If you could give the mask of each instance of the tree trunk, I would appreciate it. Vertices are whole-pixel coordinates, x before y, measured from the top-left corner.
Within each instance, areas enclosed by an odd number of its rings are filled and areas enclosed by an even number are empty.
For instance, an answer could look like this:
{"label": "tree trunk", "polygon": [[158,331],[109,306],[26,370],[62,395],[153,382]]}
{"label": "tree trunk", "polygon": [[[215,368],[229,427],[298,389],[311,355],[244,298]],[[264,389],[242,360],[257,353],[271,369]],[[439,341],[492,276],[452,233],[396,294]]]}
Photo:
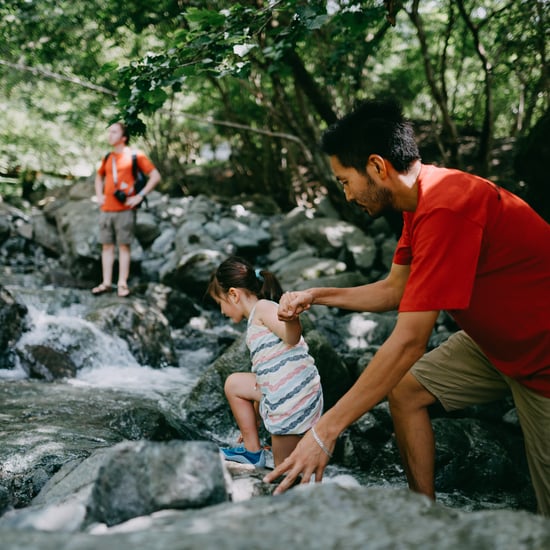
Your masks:
{"label": "tree trunk", "polygon": [[463,0],[457,0],[458,9],[467,27],[471,32],[474,42],[476,53],[481,62],[484,74],[484,97],[485,107],[483,123],[479,143],[477,159],[477,168],[481,176],[487,176],[489,171],[489,167],[493,138],[493,123],[494,117],[493,108],[492,85],[492,65],[489,60],[486,52],[479,35],[479,27],[473,23],[465,9]]}
{"label": "tree trunk", "polygon": [[443,132],[446,141],[444,149],[448,151],[447,158],[447,164],[453,166],[459,166],[458,137],[455,125],[449,113],[445,91],[439,87],[433,70],[428,49],[428,43],[422,20],[419,14],[418,9],[419,0],[414,0],[411,11],[407,13],[417,31],[427,81],[435,101],[441,113],[442,118]]}

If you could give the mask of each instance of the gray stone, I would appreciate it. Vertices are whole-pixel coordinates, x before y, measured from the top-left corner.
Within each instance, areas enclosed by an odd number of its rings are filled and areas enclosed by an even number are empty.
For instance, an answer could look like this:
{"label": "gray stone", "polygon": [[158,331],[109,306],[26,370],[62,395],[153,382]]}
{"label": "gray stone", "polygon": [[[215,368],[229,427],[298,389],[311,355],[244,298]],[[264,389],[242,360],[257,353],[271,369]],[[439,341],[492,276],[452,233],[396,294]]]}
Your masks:
{"label": "gray stone", "polygon": [[262,496],[236,503],[224,503],[201,510],[172,510],[133,520],[110,528],[94,528],[86,533],[61,533],[29,532],[4,528],[0,530],[3,550],[13,550],[22,548],[95,550],[99,547],[120,550],[143,548],[150,550],[212,548],[232,550],[251,548],[266,550],[276,548],[300,548],[315,550],[342,548],[353,550],[388,550],[398,548],[408,550],[516,550],[520,549],[543,550],[550,546],[550,521],[525,512],[496,511],[460,512],[432,502],[426,498],[403,489],[383,487],[350,487],[327,483],[297,488],[279,497]]}
{"label": "gray stone", "polygon": [[147,442],[133,443],[122,443],[116,446],[100,469],[92,493],[88,508],[88,520],[101,522],[111,526],[141,515],[149,515],[158,510],[169,509],[201,508],[214,505],[228,500],[220,452],[215,445],[205,442],[186,442],[172,441],[164,444]]}

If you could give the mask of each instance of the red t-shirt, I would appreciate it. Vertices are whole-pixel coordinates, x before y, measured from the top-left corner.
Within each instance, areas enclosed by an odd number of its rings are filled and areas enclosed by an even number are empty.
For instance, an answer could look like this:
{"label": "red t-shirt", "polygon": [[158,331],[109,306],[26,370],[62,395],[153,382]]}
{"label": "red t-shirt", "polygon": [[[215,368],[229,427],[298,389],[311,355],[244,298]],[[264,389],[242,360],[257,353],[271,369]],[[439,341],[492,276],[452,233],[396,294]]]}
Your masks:
{"label": "red t-shirt", "polygon": [[[104,157],[100,166],[97,172],[104,180],[104,188],[105,200],[100,209],[108,212],[128,210],[132,208],[117,200],[114,196],[115,189],[120,189],[130,196],[134,194],[133,184],[134,178],[132,168],[132,151],[129,147],[125,147],[122,153],[117,153],[111,152],[106,158]],[[155,167],[149,159],[140,151],[136,151],[136,159],[140,170],[148,175]],[[114,185],[113,170],[113,159],[115,160],[117,176],[117,186]]]}
{"label": "red t-shirt", "polygon": [[415,212],[403,212],[404,228],[394,256],[394,263],[411,266],[410,274],[398,311],[447,310],[462,328],[474,339],[498,370],[544,396],[550,397],[550,226],[518,197],[482,178],[458,171],[423,165],[418,182],[418,204]]}

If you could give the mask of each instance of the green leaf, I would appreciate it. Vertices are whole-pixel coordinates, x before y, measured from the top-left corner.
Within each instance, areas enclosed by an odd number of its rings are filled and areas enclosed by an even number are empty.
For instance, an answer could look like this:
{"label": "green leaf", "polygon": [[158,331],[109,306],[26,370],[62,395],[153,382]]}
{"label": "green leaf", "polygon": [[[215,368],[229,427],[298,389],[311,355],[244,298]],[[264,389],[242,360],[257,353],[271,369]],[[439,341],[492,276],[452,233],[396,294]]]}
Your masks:
{"label": "green leaf", "polygon": [[118,70],[119,66],[118,63],[113,61],[114,62],[108,62],[102,65],[99,70],[99,74],[105,74]]}
{"label": "green leaf", "polygon": [[144,97],[148,103],[152,106],[159,106],[163,104],[166,100],[168,96],[165,91],[161,88],[156,88],[149,91],[144,94]]}
{"label": "green leaf", "polygon": [[219,12],[191,7],[185,12],[185,17],[191,28],[206,27],[208,26],[213,27],[218,27],[224,24],[226,17]]}

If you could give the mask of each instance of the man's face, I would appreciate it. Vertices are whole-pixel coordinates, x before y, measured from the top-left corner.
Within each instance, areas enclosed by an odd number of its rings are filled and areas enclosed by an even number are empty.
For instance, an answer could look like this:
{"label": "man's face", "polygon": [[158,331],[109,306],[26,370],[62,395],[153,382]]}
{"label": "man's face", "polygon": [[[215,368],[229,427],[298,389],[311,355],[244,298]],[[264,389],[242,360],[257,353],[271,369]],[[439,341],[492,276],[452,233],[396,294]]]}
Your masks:
{"label": "man's face", "polygon": [[125,143],[126,139],[123,135],[123,130],[120,124],[114,122],[108,129],[108,142],[111,146],[115,146],[121,143]]}
{"label": "man's face", "polygon": [[392,192],[386,187],[369,175],[369,167],[364,175],[351,167],[344,167],[336,156],[331,156],[330,161],[333,172],[336,178],[342,185],[347,202],[355,202],[368,213],[371,217],[377,217],[393,207],[393,199]]}

